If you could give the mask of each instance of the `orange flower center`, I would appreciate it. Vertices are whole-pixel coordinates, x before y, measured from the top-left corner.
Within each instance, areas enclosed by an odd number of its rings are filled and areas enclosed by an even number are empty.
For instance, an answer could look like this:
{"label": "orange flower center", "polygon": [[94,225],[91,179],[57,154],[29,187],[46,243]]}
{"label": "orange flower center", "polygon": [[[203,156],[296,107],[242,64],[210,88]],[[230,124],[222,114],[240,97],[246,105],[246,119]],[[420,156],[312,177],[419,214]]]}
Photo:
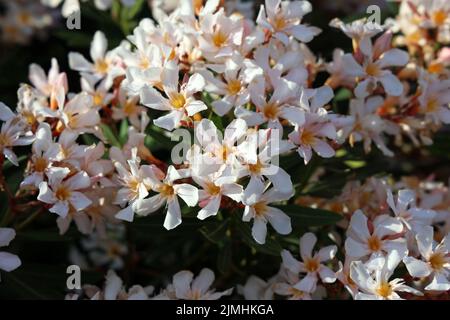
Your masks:
{"label": "orange flower center", "polygon": [[70,190],[67,187],[63,186],[59,186],[55,193],[56,198],[61,201],[65,201],[69,199],[71,194]]}
{"label": "orange flower center", "polygon": [[437,271],[442,270],[446,262],[445,256],[443,253],[437,252],[430,256],[429,263],[433,269]]}
{"label": "orange flower center", "polygon": [[320,264],[317,258],[310,258],[312,259],[307,259],[304,264],[305,265],[305,269],[309,272],[316,272],[319,268]]}
{"label": "orange flower center", "polygon": [[369,248],[372,252],[376,252],[380,251],[380,250],[382,246],[381,240],[376,236],[374,235],[372,235],[368,240],[367,244]]}
{"label": "orange flower center", "polygon": [[234,95],[238,94],[241,90],[242,87],[241,82],[242,81],[236,80],[230,80],[232,81],[228,82],[227,89],[229,95]]}
{"label": "orange flower center", "polygon": [[377,64],[373,63],[372,63],[368,65],[367,65],[365,70],[368,75],[374,77],[380,76],[381,70]]}
{"label": "orange flower center", "polygon": [[175,93],[171,95],[170,99],[170,103],[175,109],[179,109],[185,106],[186,100],[183,94],[179,93]]}
{"label": "orange flower center", "polygon": [[385,298],[389,297],[392,293],[392,288],[390,284],[386,282],[384,282],[380,284],[380,285],[376,290],[377,294],[382,297]]}

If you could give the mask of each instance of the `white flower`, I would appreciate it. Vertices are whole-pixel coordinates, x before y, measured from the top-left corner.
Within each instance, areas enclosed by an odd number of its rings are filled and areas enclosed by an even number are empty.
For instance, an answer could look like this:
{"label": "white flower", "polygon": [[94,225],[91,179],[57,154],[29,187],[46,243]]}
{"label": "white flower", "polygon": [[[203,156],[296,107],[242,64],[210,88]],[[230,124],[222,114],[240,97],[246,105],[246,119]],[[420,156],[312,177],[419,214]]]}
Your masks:
{"label": "white flower", "polygon": [[428,277],[432,277],[431,281],[425,288],[425,290],[446,291],[450,290],[450,283],[449,279],[450,273],[450,259],[449,255],[450,249],[450,243],[448,234],[438,245],[433,239],[434,232],[432,226],[424,226],[418,234],[416,234],[416,238],[420,255],[420,259],[409,256],[404,258],[403,260],[411,276],[421,278]]}
{"label": "white flower", "polygon": [[107,78],[106,86],[110,87],[114,78],[123,74],[123,70],[117,66],[115,59],[116,59],[115,52],[107,52],[107,47],[108,45],[107,40],[103,32],[97,31],[95,34],[90,47],[90,55],[93,62],[92,63],[88,61],[79,53],[75,53],[73,52],[69,53],[69,64],[71,68],[77,71],[91,74],[98,80]]}
{"label": "white flower", "polygon": [[63,168],[53,167],[47,171],[48,182],[44,181],[39,184],[39,191],[38,200],[51,205],[49,211],[57,214],[62,217],[64,217],[68,214],[70,209],[72,208],[76,211],[80,211],[88,207],[92,203],[80,190],[90,187],[91,183],[89,176],[84,172],[79,172],[69,178],[70,170],[67,168]]}
{"label": "white flower", "polygon": [[68,89],[67,77],[65,73],[60,73],[58,61],[54,58],[52,58],[51,63],[51,67],[47,76],[44,70],[39,65],[35,64],[31,64],[29,68],[29,78],[33,86],[42,94],[47,97],[49,97],[55,94],[55,89],[58,87],[63,86],[67,93]]}
{"label": "white flower", "polygon": [[293,36],[298,40],[304,42],[309,42],[322,31],[316,27],[312,27],[301,24],[302,17],[312,11],[312,5],[307,1],[296,1],[266,0],[264,5],[261,6],[256,22],[262,27],[270,30],[274,37],[287,44],[289,40],[289,36]]}
{"label": "white flower", "polygon": [[401,221],[408,230],[415,233],[419,232],[423,227],[431,225],[432,222],[436,214],[434,211],[418,208],[415,205],[416,195],[413,190],[407,189],[399,190],[398,193],[397,201],[395,204],[392,192],[389,188],[387,194],[387,202],[397,218]]}
{"label": "white flower", "polygon": [[426,74],[421,73],[419,79],[420,91],[421,93],[418,99],[420,106],[420,112],[424,114],[426,118],[430,119],[434,123],[439,124],[443,123],[448,125],[450,122],[450,110],[449,106],[450,100],[450,96],[449,92],[450,88],[450,80],[441,79],[425,73]]}
{"label": "white flower", "polygon": [[342,59],[348,75],[360,79],[360,81],[355,89],[355,95],[359,98],[364,98],[369,96],[376,88],[379,82],[381,83],[386,93],[391,96],[400,96],[404,90],[403,85],[399,79],[389,70],[386,68],[393,67],[401,67],[406,65],[409,59],[409,55],[404,51],[397,49],[391,49],[381,53],[376,53],[377,47],[365,54],[362,63],[358,63],[352,54],[346,54]]}
{"label": "white flower", "polygon": [[53,162],[62,160],[63,156],[59,145],[53,142],[51,129],[48,123],[42,122],[39,126],[38,130],[36,132],[36,138],[32,147],[32,155],[31,160],[32,166],[30,174],[25,178],[21,184],[22,186],[29,185],[34,185],[36,188],[43,181],[46,173],[52,166]]}
{"label": "white flower", "polygon": [[259,180],[255,180],[246,187],[242,201],[246,205],[242,219],[243,221],[247,222],[253,219],[252,235],[256,242],[264,245],[267,233],[267,223],[268,221],[278,233],[284,235],[289,234],[292,230],[290,217],[281,210],[277,208],[269,206],[270,203],[289,199],[293,195],[279,192],[273,188],[265,192],[265,185]]}
{"label": "white flower", "polygon": [[243,295],[246,300],[273,300],[273,296],[274,294],[273,290],[273,286],[270,280],[267,282],[256,276],[251,275],[243,286],[239,285],[238,288],[239,293]]}
{"label": "white flower", "polygon": [[270,97],[267,91],[264,77],[256,81],[249,87],[251,100],[256,108],[256,111],[249,110],[241,106],[235,109],[235,114],[237,118],[244,119],[249,126],[255,126],[263,124],[267,122],[269,128],[282,129],[281,119],[285,119],[294,125],[302,126],[305,121],[304,111],[298,107],[294,106],[293,103],[297,95],[299,88],[295,83],[281,78],[274,85],[274,90]]}
{"label": "white flower", "polygon": [[186,173],[183,171],[177,171],[173,166],[169,166],[166,176],[162,181],[159,177],[154,174],[149,178],[151,189],[158,193],[155,195],[142,201],[141,209],[144,215],[154,212],[160,208],[165,204],[167,204],[167,211],[164,226],[167,230],[171,230],[181,224],[182,220],[180,207],[178,197],[182,198],[188,206],[193,207],[197,204],[199,197],[197,188],[187,183],[182,183],[176,184],[175,181],[186,177]]}
{"label": "white flower", "polygon": [[179,87],[179,66],[173,63],[168,63],[163,71],[162,82],[163,88],[167,98],[162,96],[156,89],[147,86],[142,89],[141,96],[141,100],[142,104],[150,108],[170,112],[166,115],[154,120],[155,125],[170,131],[180,126],[182,120],[187,117],[190,117],[208,108],[203,101],[195,99],[194,94],[202,90],[205,85],[204,77],[197,73],[191,76],[188,81]]}
{"label": "white flower", "polygon": [[243,190],[242,186],[236,183],[227,183],[223,181],[215,181],[214,176],[205,177],[197,176],[193,175],[192,178],[198,185],[202,187],[202,190],[199,190],[199,206],[203,208],[198,212],[197,216],[201,221],[211,216],[216,215],[220,207],[223,196],[229,197],[230,198],[237,202],[241,201]]}
{"label": "white flower", "polygon": [[360,292],[355,295],[355,300],[403,300],[397,293],[397,291],[411,293],[417,295],[423,295],[420,291],[414,289],[404,284],[403,279],[399,278],[389,281],[399,263],[401,262],[401,257],[395,250],[385,257],[377,257],[373,259],[366,264],[360,261],[352,261],[350,274],[353,281],[358,285]]}
{"label": "white flower", "polygon": [[300,255],[303,261],[301,262],[295,259],[289,251],[283,250],[281,254],[283,261],[283,266],[295,274],[306,273],[306,276],[294,285],[295,289],[305,292],[314,292],[316,289],[317,281],[319,277],[325,283],[332,283],[336,281],[335,273],[329,268],[321,263],[331,260],[335,257],[337,250],[337,246],[333,245],[322,248],[316,253],[313,255],[312,251],[317,241],[316,236],[312,233],[305,233],[300,239]]}
{"label": "white flower", "polygon": [[351,217],[349,228],[347,230],[347,238],[345,242],[345,246],[346,254],[353,258],[362,258],[375,253],[376,254],[390,253],[392,251],[397,251],[400,256],[405,256],[407,252],[406,242],[404,238],[389,239],[389,237],[397,236],[404,231],[403,225],[398,219],[385,215],[378,216],[373,222],[373,231],[369,231],[368,220],[367,218],[361,210],[357,210]]}
{"label": "white flower", "polygon": [[[19,257],[13,254],[6,252],[0,252],[0,270],[4,270],[4,271],[8,272],[12,271],[16,269],[21,266],[21,261]],[[15,230],[10,228],[0,228],[0,247],[8,246],[11,241],[15,238],[16,234]]]}
{"label": "white flower", "polygon": [[213,271],[209,269],[205,268],[200,271],[199,275],[195,279],[193,273],[189,271],[181,271],[174,275],[172,285],[170,285],[168,291],[172,291],[174,296],[173,299],[192,300],[217,300],[226,295],[231,295],[233,288],[220,292],[216,292],[210,288],[215,278]]}
{"label": "white flower", "polygon": [[5,104],[0,102],[0,120],[4,122],[1,127],[0,134],[0,152],[12,163],[18,167],[18,161],[17,157],[13,151],[12,152],[12,147],[17,146],[22,146],[31,144],[34,140],[34,137],[31,131],[28,130],[28,126],[21,118],[16,116]]}

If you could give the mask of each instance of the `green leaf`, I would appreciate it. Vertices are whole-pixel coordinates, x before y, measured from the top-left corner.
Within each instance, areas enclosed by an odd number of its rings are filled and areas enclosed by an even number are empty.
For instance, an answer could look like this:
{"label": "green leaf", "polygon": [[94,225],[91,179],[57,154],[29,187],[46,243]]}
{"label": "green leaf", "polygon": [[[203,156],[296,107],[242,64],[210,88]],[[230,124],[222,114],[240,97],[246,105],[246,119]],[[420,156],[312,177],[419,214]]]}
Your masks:
{"label": "green leaf", "polygon": [[205,238],[212,242],[217,244],[220,243],[225,242],[223,241],[227,239],[228,221],[229,220],[227,220],[220,224],[209,225],[205,225],[200,228],[200,231]]}
{"label": "green leaf", "polygon": [[217,259],[217,266],[220,273],[224,274],[230,271],[232,264],[232,247],[231,245],[228,241],[224,248],[222,248],[219,252]]}
{"label": "green leaf", "polygon": [[119,142],[123,145],[127,142],[128,138],[128,130],[129,126],[128,121],[127,119],[123,119],[120,126],[119,135]]}
{"label": "green leaf", "polygon": [[103,133],[106,138],[108,143],[119,148],[121,148],[121,145],[119,141],[109,126],[105,124],[100,124],[101,130],[102,128]]}
{"label": "green leaf", "polygon": [[304,227],[305,226],[311,227],[312,226],[319,226],[332,225],[336,223],[343,218],[337,213],[331,211],[320,209],[305,207],[294,205],[288,205],[284,206],[276,206],[281,210],[291,217],[292,224]]}

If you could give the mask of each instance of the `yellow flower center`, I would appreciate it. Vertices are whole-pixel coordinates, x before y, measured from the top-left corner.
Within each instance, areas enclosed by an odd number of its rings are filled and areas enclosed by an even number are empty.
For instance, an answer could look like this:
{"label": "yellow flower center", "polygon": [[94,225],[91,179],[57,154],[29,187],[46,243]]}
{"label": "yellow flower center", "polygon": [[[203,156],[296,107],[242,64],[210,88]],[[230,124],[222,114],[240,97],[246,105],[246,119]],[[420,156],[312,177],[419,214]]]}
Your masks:
{"label": "yellow flower center", "polygon": [[213,42],[216,47],[221,47],[226,43],[227,39],[228,38],[226,34],[220,30],[216,30],[213,35],[212,38],[212,40]]}
{"label": "yellow flower center", "polygon": [[138,179],[134,178],[133,178],[127,182],[127,185],[130,190],[135,194],[137,194],[139,190],[139,186],[140,182]]}
{"label": "yellow flower center", "polygon": [[99,59],[95,64],[95,69],[98,73],[102,74],[106,74],[109,68],[109,64],[103,59]]}
{"label": "yellow flower center", "polygon": [[438,62],[432,62],[428,67],[428,71],[431,73],[438,74],[442,73],[444,69],[444,65],[442,63]]}
{"label": "yellow flower center", "polygon": [[288,291],[292,296],[293,298],[300,299],[304,296],[304,292],[293,287],[291,287],[291,289],[290,287]]}
{"label": "yellow flower center", "polygon": [[263,167],[262,163],[258,160],[256,164],[250,164],[248,167],[250,172],[255,174],[259,174],[261,170]]}
{"label": "yellow flower center", "polygon": [[306,259],[305,263],[304,261],[305,269],[309,272],[316,272],[319,268],[320,264],[317,258],[313,258],[309,259]]}
{"label": "yellow flower center", "polygon": [[166,197],[170,197],[174,195],[175,194],[173,186],[172,186],[168,184],[164,184],[158,188],[158,192],[164,196]]}
{"label": "yellow flower center", "polygon": [[439,106],[438,100],[436,98],[432,98],[428,100],[426,107],[426,112],[432,113],[430,112],[436,112]]}
{"label": "yellow flower center", "polygon": [[137,110],[137,108],[136,103],[135,103],[131,101],[127,101],[124,106],[123,108],[123,112],[127,115],[131,115],[135,113]]}
{"label": "yellow flower center", "polygon": [[432,20],[437,26],[441,26],[442,25],[446,22],[447,18],[447,13],[443,10],[438,10],[432,14]]}
{"label": "yellow flower center", "polygon": [[59,186],[55,193],[56,198],[61,201],[64,201],[69,199],[71,194],[71,191],[65,186]]}
{"label": "yellow flower center", "polygon": [[213,183],[209,183],[206,185],[206,189],[207,193],[213,196],[220,194],[221,188]]}
{"label": "yellow flower center", "polygon": [[390,284],[386,282],[384,282],[380,284],[380,285],[376,290],[377,294],[382,297],[384,298],[388,298],[392,293],[392,288]]}
{"label": "yellow flower center", "polygon": [[102,93],[95,93],[93,97],[93,99],[94,105],[99,106],[103,104],[103,99],[104,97]]}
{"label": "yellow flower center", "polygon": [[262,201],[256,203],[252,206],[255,211],[256,215],[261,217],[264,216],[268,209],[266,202]]}
{"label": "yellow flower center", "polygon": [[370,63],[370,64],[366,66],[366,72],[369,76],[376,77],[380,75],[381,71],[381,70],[378,65],[374,63]]}
{"label": "yellow flower center", "polygon": [[228,82],[227,89],[229,95],[234,95],[238,94],[241,90],[242,87],[241,82],[242,81],[236,80],[230,80],[232,81]]}
{"label": "yellow flower center", "polygon": [[0,146],[4,146],[3,147],[7,146],[11,146],[11,142],[12,144],[10,137],[8,136],[4,133],[0,133]]}
{"label": "yellow flower center", "polygon": [[171,95],[170,99],[170,103],[175,109],[179,109],[185,106],[186,100],[183,94],[179,93],[175,93]]}
{"label": "yellow flower center", "polygon": [[429,263],[433,269],[433,270],[437,271],[442,270],[446,262],[446,259],[444,254],[439,252],[432,254],[430,258],[429,259]]}
{"label": "yellow flower center", "polygon": [[272,22],[272,24],[273,28],[277,31],[281,31],[287,26],[287,22],[284,16],[277,14],[279,15],[276,15]]}
{"label": "yellow flower center", "polygon": [[40,157],[36,159],[34,163],[34,168],[36,172],[42,172],[46,169],[48,164],[46,159],[42,157]]}
{"label": "yellow flower center", "polygon": [[304,129],[301,134],[300,138],[301,144],[306,145],[311,145],[313,144],[315,140],[315,136],[314,133],[305,129]]}
{"label": "yellow flower center", "polygon": [[277,119],[278,113],[279,112],[278,105],[274,103],[268,103],[264,108],[263,112],[264,116],[268,119]]}
{"label": "yellow flower center", "polygon": [[382,247],[382,243],[380,239],[377,236],[373,235],[367,240],[368,249],[369,248],[372,252],[376,252],[380,251],[381,247]]}

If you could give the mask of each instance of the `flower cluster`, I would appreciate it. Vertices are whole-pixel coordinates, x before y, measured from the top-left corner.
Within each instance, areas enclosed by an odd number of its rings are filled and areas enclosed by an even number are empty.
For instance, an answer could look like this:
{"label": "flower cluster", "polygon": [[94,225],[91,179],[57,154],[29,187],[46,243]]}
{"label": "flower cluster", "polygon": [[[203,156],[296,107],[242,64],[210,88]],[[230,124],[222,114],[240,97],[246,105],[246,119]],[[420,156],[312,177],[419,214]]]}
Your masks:
{"label": "flower cluster", "polygon": [[[450,218],[448,189],[439,184],[418,185],[406,180],[395,183],[373,177],[363,184],[357,180],[348,181],[341,194],[331,200],[305,197],[303,184],[278,159],[283,156],[306,168],[313,168],[315,161],[339,161],[339,154],[351,152],[361,144],[364,152],[369,155],[373,144],[387,157],[400,153],[405,136],[417,147],[432,144],[434,133],[450,122],[450,81],[448,48],[438,49],[437,43],[448,43],[450,6],[429,6],[419,1],[404,1],[398,19],[382,25],[362,19],[346,24],[336,18],[329,23],[351,39],[352,50],[335,49],[332,61],[325,61],[310,50],[307,44],[320,35],[321,29],[305,23],[304,19],[313,9],[308,1],[265,0],[254,20],[223,7],[217,0],[183,2],[169,14],[160,11],[155,21],[145,17],[120,46],[111,49],[102,30],[95,33],[87,57],[77,51],[68,54],[69,67],[79,76],[81,90],[74,92],[66,74],[54,58],[48,72],[36,64],[29,66],[29,84],[20,85],[16,112],[0,102],[0,137],[1,165],[7,160],[17,166],[21,160],[15,154],[17,147],[31,145],[31,155],[25,158],[26,170],[18,192],[21,198],[32,197],[35,204],[55,215],[60,234],[67,233],[73,221],[80,233],[90,236],[83,245],[87,251],[97,251],[89,258],[91,265],[119,269],[123,267],[122,255],[133,254],[132,248],[108,238],[112,231],[149,215],[165,215],[163,226],[169,231],[183,224],[183,215],[196,216],[199,220],[220,221],[225,217],[239,215],[240,223],[252,222],[251,236],[259,247],[269,240],[294,233],[292,218],[285,208],[287,203],[334,211],[343,218],[325,241],[308,231],[301,236],[299,258],[283,248],[280,271],[268,281],[252,276],[238,291],[247,298],[271,299],[276,295],[296,299],[317,299],[329,295],[328,289],[341,283],[354,299],[397,299],[450,290],[450,264],[448,235]],[[114,271],[108,272],[104,289],[88,286],[83,289],[89,299],[215,299],[231,294],[231,290],[219,292],[208,289],[214,280],[214,272],[204,268],[196,279],[189,270],[174,274],[173,283],[155,296],[152,287],[133,286],[128,291]],[[148,139],[160,139],[169,145],[182,131],[190,136],[172,150],[185,146],[179,160],[161,161]],[[66,0],[63,5],[64,17],[78,9],[79,2]],[[10,271],[21,263],[9,255],[9,264],[0,268]],[[391,279],[401,262],[407,268],[401,278]],[[339,107],[334,95],[347,95],[345,110]],[[7,193],[13,210],[17,210],[17,194]],[[108,10],[112,1],[94,1],[100,9]],[[42,1],[54,8],[63,1]],[[435,31],[432,38],[423,36],[431,29]],[[4,244],[8,244],[13,235],[6,234]],[[337,261],[338,249],[342,252],[343,261]],[[316,251],[312,250],[318,242],[324,246]],[[135,1],[121,1],[127,7]],[[72,260],[80,253],[74,249]],[[268,232],[268,223],[276,232]]]}

